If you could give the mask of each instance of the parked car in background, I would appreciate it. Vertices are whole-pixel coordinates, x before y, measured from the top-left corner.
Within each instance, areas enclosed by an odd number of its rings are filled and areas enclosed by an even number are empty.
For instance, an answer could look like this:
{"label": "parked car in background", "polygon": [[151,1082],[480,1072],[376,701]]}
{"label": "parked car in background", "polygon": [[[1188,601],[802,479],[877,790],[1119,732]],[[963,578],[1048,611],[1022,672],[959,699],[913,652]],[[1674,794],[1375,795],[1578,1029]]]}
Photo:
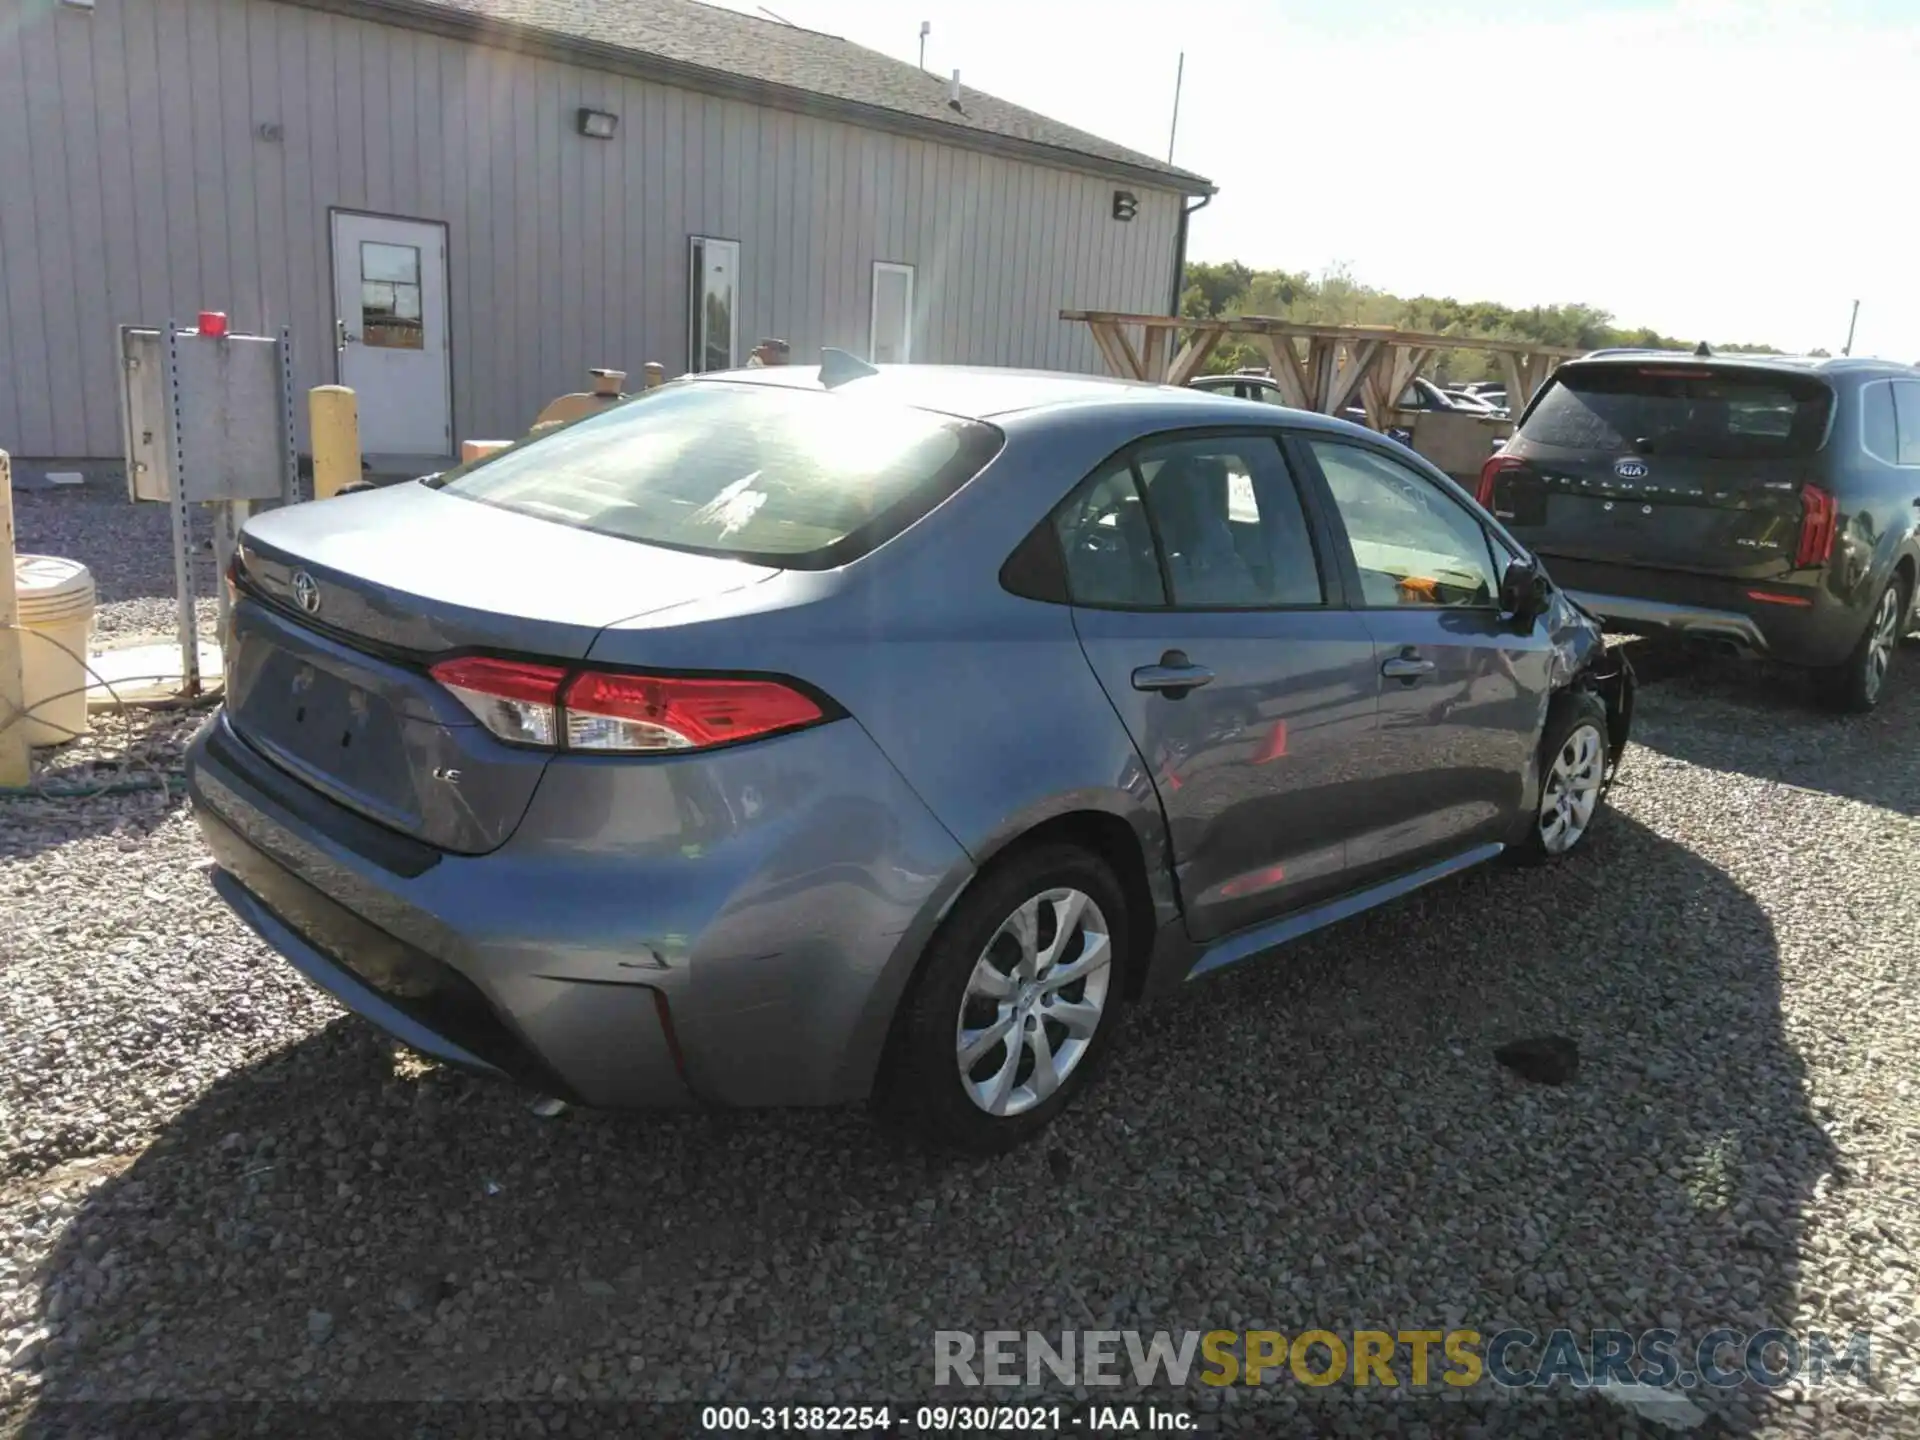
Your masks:
{"label": "parked car in background", "polygon": [[1286,402],[1278,385],[1270,375],[1251,372],[1238,372],[1230,374],[1204,375],[1196,377],[1188,382],[1190,388],[1206,393],[1284,406]]}
{"label": "parked car in background", "polygon": [[1449,393],[1479,403],[1503,414],[1508,410],[1507,392],[1505,386],[1499,382],[1469,382],[1456,387],[1449,387]]}
{"label": "parked car in background", "polygon": [[1527,409],[1512,440],[1484,466],[1478,496],[1587,608],[1621,629],[1674,635],[1811,669],[1821,697],[1840,711],[1865,711],[1879,702],[1901,637],[1911,628],[1920,558],[1920,369],[1877,360],[1661,355],[1628,351],[1564,364]]}
{"label": "parked car in background", "polygon": [[1543,862],[1569,854],[1589,835],[1631,724],[1632,672],[1507,532],[1431,465],[1337,419],[1178,390],[1079,377],[913,365],[879,370],[842,355],[825,364],[688,377],[431,479],[255,516],[235,560],[227,701],[192,745],[189,786],[226,901],[309,979],[419,1051],[597,1106],[822,1104],[870,1097],[940,1145],[1000,1151],[1049,1123],[1108,1058],[1124,1007],[1504,852]]}
{"label": "parked car in background", "polygon": [[[1202,376],[1188,382],[1190,387],[1210,394],[1223,395],[1270,405],[1283,406],[1287,403],[1277,383],[1268,375],[1245,372],[1230,374]],[[1400,445],[1411,447],[1412,431],[1404,427],[1390,426],[1381,434]],[[1368,425],[1367,417],[1362,406],[1348,406],[1343,417],[1355,424]]]}

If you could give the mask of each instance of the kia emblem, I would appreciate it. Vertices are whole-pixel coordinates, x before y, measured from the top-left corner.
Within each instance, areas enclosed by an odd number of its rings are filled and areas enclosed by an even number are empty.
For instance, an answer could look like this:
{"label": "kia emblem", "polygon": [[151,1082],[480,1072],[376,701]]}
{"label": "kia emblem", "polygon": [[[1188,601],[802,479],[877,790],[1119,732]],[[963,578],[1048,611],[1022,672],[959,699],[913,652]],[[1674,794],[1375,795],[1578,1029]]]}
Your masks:
{"label": "kia emblem", "polygon": [[311,575],[304,570],[296,570],[291,577],[291,587],[294,598],[302,610],[309,614],[317,614],[321,606],[321,597],[318,585]]}
{"label": "kia emblem", "polygon": [[1627,457],[1616,460],[1614,464],[1614,472],[1618,478],[1633,480],[1645,478],[1649,472],[1649,466],[1642,460],[1635,457]]}

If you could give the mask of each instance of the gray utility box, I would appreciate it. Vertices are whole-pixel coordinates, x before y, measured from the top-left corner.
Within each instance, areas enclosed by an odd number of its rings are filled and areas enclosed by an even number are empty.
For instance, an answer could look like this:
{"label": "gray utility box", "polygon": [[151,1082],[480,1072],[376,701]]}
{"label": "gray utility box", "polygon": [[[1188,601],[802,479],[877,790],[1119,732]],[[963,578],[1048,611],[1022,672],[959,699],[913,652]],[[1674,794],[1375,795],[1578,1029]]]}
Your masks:
{"label": "gray utility box", "polygon": [[121,327],[122,409],[129,495],[133,501],[170,502],[179,484],[184,501],[197,504],[285,499],[292,446],[292,398],[285,337],[229,335],[214,338],[189,330]]}

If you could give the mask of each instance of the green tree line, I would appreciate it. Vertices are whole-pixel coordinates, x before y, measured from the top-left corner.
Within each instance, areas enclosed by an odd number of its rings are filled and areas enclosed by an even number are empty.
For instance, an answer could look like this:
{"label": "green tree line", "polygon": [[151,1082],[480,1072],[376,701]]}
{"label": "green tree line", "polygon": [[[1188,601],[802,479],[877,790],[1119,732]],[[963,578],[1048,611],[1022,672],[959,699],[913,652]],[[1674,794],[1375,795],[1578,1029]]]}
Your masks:
{"label": "green tree line", "polygon": [[[1584,349],[1620,346],[1692,350],[1699,340],[1668,337],[1648,327],[1621,327],[1610,313],[1585,303],[1516,308],[1486,301],[1470,302],[1427,296],[1405,298],[1361,283],[1343,266],[1334,265],[1319,275],[1279,270],[1255,270],[1236,261],[1187,265],[1180,312],[1193,320],[1259,315],[1312,324],[1373,324],[1464,338],[1518,340]],[[1501,378],[1496,358],[1484,353],[1450,349],[1437,355],[1427,373],[1439,383],[1450,384]],[[1206,368],[1214,374],[1266,363],[1256,347],[1231,335],[1214,351]],[[1773,345],[1708,342],[1718,352],[1775,353]]]}

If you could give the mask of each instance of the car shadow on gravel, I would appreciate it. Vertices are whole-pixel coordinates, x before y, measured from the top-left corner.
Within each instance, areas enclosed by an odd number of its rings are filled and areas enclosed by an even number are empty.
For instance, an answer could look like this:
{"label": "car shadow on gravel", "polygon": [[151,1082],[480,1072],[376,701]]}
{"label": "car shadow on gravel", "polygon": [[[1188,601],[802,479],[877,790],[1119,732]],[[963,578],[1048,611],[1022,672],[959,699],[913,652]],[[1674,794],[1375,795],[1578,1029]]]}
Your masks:
{"label": "car shadow on gravel", "polygon": [[[1538,873],[1491,867],[1370,914],[1135,1016],[1116,1065],[1045,1140],[991,1163],[935,1159],[876,1131],[859,1112],[533,1118],[503,1086],[402,1066],[360,1021],[345,1019],[206,1090],[133,1164],[96,1182],[63,1234],[39,1292],[47,1339],[28,1433],[60,1433],[74,1402],[136,1399],[656,1398],[900,1401],[930,1390],[933,1330],[1274,1329],[1676,1330],[1689,1337],[1793,1323],[1804,1207],[1834,1163],[1781,1023],[1776,936],[1762,906],[1714,866],[1617,813],[1575,862]],[[1390,1434],[1410,1413],[1346,1385],[1311,1391],[1291,1383],[1227,1397],[1204,1386],[1157,1398],[1240,1409],[1270,1400],[1274,1434],[1329,1428]],[[1550,1030],[1580,1043],[1578,1078],[1557,1089],[1522,1082],[1490,1058],[1502,1041]],[[1540,1429],[1544,1401],[1476,1395],[1451,1413],[1500,1433]],[[1753,1428],[1765,1407],[1754,1387],[1695,1394],[1727,1432]],[[1560,1433],[1617,1433],[1626,1413],[1589,1396]]]}
{"label": "car shadow on gravel", "polygon": [[1773,664],[1634,647],[1634,663],[1643,680],[1632,738],[1637,746],[1678,762],[1831,794],[1910,816],[1920,815],[1920,764],[1914,764],[1915,737],[1920,735],[1920,644],[1908,643],[1897,654],[1884,699],[1872,714],[1841,716],[1819,707],[1806,675]]}

